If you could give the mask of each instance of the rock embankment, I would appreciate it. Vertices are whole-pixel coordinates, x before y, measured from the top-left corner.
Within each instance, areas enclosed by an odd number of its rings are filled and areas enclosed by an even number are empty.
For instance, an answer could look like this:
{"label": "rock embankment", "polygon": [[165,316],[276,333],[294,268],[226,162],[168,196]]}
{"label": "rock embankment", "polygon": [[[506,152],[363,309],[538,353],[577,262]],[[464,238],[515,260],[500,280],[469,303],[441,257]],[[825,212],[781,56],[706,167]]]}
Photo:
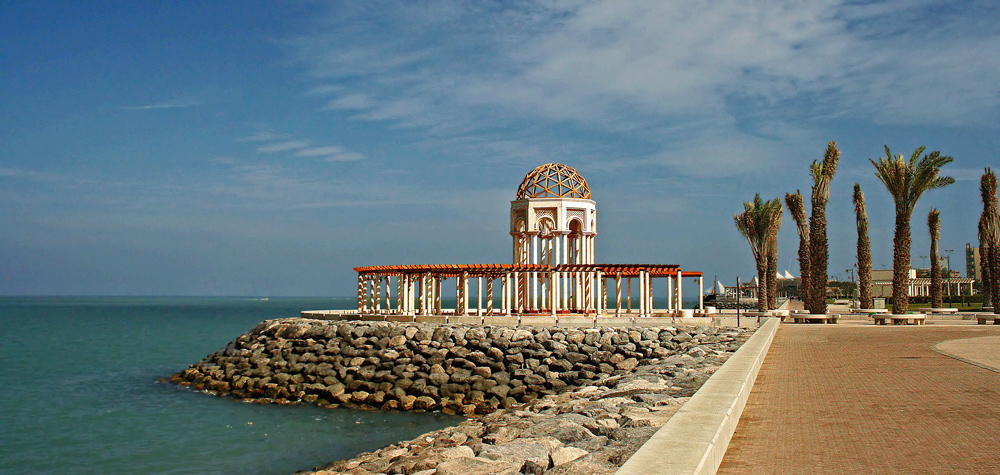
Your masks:
{"label": "rock embankment", "polygon": [[638,366],[680,354],[697,358],[734,351],[742,341],[739,330],[728,328],[640,328],[568,329],[561,328],[451,325],[380,322],[339,322],[296,318],[265,321],[217,352],[172,377],[172,381],[196,389],[257,402],[288,403],[306,402],[320,405],[397,410],[438,410],[454,414],[486,414],[595,383],[633,372]]}
{"label": "rock embankment", "polygon": [[[517,474],[612,474],[668,420],[731,354],[728,350],[710,350],[704,356],[674,355],[637,368],[628,374],[610,377],[595,384],[544,397],[522,406],[497,411],[480,418],[469,419],[454,427],[428,433],[413,440],[402,442],[323,467],[313,473],[325,475],[340,474],[362,475],[385,474],[433,475]],[[742,340],[735,332],[726,334]]]}

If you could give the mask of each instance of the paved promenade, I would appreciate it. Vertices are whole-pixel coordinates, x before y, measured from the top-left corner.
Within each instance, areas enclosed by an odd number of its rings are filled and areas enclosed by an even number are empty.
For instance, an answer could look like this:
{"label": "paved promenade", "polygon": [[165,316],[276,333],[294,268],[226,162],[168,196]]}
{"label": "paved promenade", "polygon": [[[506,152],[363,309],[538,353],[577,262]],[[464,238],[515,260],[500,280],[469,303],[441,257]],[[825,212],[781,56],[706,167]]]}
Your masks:
{"label": "paved promenade", "polygon": [[[833,325],[782,325],[775,337],[718,474],[906,474],[931,473],[1000,474],[1000,373],[989,367],[1000,368],[1000,327],[968,325],[882,326],[858,323]],[[965,358],[963,362],[932,349],[936,344],[948,341],[939,350]]]}

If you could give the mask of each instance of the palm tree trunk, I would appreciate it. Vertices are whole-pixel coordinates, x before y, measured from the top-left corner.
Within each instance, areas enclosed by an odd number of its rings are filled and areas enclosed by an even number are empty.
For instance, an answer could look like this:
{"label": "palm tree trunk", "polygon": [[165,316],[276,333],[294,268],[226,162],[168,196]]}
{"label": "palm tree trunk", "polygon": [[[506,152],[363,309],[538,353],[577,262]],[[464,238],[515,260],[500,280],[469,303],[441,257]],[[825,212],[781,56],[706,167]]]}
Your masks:
{"label": "palm tree trunk", "polygon": [[810,301],[807,306],[811,314],[825,314],[827,310],[826,299],[828,255],[826,227],[827,229],[825,206],[813,206],[810,222],[810,237],[809,241],[810,251]]}
{"label": "palm tree trunk", "polygon": [[[777,255],[777,248],[776,243],[771,245],[771,248],[768,253],[767,278],[768,296],[767,309],[770,310],[776,308],[777,302],[776,304],[777,281],[776,277]],[[772,236],[772,242],[776,242],[776,236]]]}
{"label": "palm tree trunk", "polygon": [[910,216],[907,210],[897,210],[896,216],[893,251],[893,264],[892,297],[893,313],[901,314],[908,312],[909,296],[909,277],[911,238],[910,229]]}
{"label": "palm tree trunk", "polygon": [[995,236],[989,250],[991,280],[990,281],[993,300],[994,313],[1000,315],[1000,305],[996,304],[1000,295],[1000,279],[996,278],[1000,275],[1000,236]]}
{"label": "palm tree trunk", "polygon": [[985,308],[992,307],[992,275],[990,271],[990,249],[988,241],[981,241],[979,249],[980,261],[981,277],[983,300],[983,307]]}
{"label": "palm tree trunk", "polygon": [[983,285],[983,308],[988,308],[993,306],[993,275],[990,271],[990,245],[989,241],[979,241],[979,270],[983,277],[982,283]]}
{"label": "palm tree trunk", "polygon": [[939,255],[938,251],[940,230],[940,222],[939,213],[936,209],[932,208],[928,216],[928,223],[931,241],[930,255],[931,263],[931,308],[941,308],[943,304],[941,283],[941,273]]}
{"label": "palm tree trunk", "polygon": [[758,281],[757,288],[757,309],[762,312],[767,310],[767,296],[768,294],[767,289],[768,287],[766,278],[767,270],[767,260],[766,256],[762,256],[757,262]]}
{"label": "palm tree trunk", "polygon": [[859,298],[859,304],[861,309],[869,309],[873,307],[872,288],[872,262],[869,235],[869,225],[864,196],[858,183],[855,187],[854,199],[857,217],[857,228],[858,232],[857,253]]}
{"label": "palm tree trunk", "polygon": [[810,265],[809,254],[809,226],[808,219],[805,214],[804,205],[801,194],[798,190],[795,194],[786,193],[785,199],[788,209],[796,223],[799,240],[798,253],[798,260],[800,277],[799,282],[799,289],[800,297],[804,303],[808,304],[809,300]]}

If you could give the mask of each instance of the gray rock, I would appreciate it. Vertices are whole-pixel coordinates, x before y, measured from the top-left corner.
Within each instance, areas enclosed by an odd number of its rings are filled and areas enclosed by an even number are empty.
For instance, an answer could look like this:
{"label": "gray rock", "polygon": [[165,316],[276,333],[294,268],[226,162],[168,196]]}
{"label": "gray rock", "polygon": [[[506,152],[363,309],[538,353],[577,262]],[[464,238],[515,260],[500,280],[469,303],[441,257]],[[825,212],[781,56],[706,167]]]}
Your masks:
{"label": "gray rock", "polygon": [[543,471],[549,469],[550,453],[550,449],[545,443],[539,442],[531,442],[514,441],[501,445],[488,445],[484,444],[480,449],[478,456],[483,458],[506,461],[518,464],[519,469],[527,460],[533,462],[536,467],[544,467]]}
{"label": "gray rock", "polygon": [[589,454],[588,451],[574,447],[566,446],[555,448],[551,453],[551,461],[553,467],[557,467],[573,461]]}
{"label": "gray rock", "polygon": [[547,436],[555,438],[564,444],[569,444],[594,437],[594,434],[583,426],[571,421],[559,419],[550,419],[538,423],[525,431],[525,433],[537,436]]}
{"label": "gray rock", "polygon": [[499,460],[493,460],[476,457],[459,457],[447,460],[438,465],[435,474],[438,475],[514,475],[519,473],[522,465],[511,462]]}

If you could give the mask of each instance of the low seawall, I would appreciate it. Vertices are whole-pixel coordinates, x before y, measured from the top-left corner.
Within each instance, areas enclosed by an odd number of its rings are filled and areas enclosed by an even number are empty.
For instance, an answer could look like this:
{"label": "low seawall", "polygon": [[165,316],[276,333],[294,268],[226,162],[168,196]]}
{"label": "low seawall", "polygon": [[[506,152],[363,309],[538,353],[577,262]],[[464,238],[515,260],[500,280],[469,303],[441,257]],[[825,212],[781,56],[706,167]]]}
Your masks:
{"label": "low seawall", "polygon": [[637,366],[676,355],[703,357],[709,352],[736,351],[738,330],[712,327],[686,328],[586,328],[582,329],[377,322],[343,322],[293,318],[263,322],[222,349],[170,378],[177,383],[224,396],[269,403],[309,403],[331,407],[338,406],[392,410],[438,410],[454,414],[485,414],[586,385],[632,372]]}

